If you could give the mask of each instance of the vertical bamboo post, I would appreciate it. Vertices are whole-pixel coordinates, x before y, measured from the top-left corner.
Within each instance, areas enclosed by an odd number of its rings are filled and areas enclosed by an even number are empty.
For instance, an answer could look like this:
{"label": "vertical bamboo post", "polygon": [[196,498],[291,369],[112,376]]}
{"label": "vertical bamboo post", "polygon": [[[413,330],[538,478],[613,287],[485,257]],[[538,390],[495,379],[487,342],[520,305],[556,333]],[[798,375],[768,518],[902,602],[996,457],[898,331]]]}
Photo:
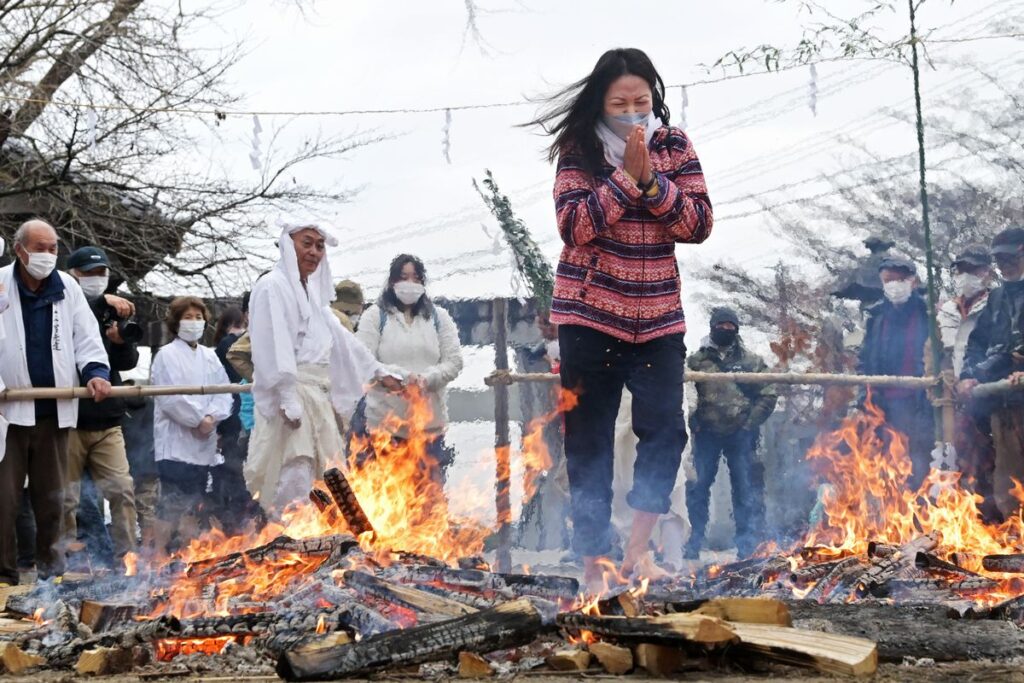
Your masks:
{"label": "vertical bamboo post", "polygon": [[[496,568],[499,572],[511,572],[511,509],[510,486],[511,475],[509,411],[509,386],[503,382],[494,385],[495,427],[496,482],[497,543]],[[507,344],[508,340],[507,319],[507,302],[503,299],[494,299],[492,309],[492,328],[494,332],[495,348],[495,365],[497,370],[509,370],[509,364]]]}

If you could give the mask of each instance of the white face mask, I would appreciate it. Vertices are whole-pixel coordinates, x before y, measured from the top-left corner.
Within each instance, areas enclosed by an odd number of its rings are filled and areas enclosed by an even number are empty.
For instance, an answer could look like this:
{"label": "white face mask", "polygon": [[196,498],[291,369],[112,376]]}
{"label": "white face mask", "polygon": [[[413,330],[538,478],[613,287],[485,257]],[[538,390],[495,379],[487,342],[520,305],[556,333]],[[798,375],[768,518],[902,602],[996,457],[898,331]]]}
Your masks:
{"label": "white face mask", "polygon": [[545,344],[547,356],[553,361],[560,361],[560,351],[559,342],[557,339],[548,341]]}
{"label": "white face mask", "polygon": [[184,341],[191,343],[197,342],[202,336],[205,329],[205,321],[199,320],[182,320],[179,324],[179,329],[178,336]]}
{"label": "white face mask", "polygon": [[604,114],[603,119],[604,123],[618,136],[625,141],[637,125],[649,125],[650,113],[633,113],[629,114],[612,115]]}
{"label": "white face mask", "polygon": [[348,316],[351,323],[352,323],[353,327],[357,326],[361,316],[360,314],[352,314]]}
{"label": "white face mask", "polygon": [[79,278],[79,283],[86,297],[93,299],[97,298],[105,293],[109,283],[109,276],[84,276]]}
{"label": "white face mask", "polygon": [[393,284],[393,290],[397,298],[405,305],[415,305],[425,293],[425,287],[421,284],[409,281],[401,281]]}
{"label": "white face mask", "polygon": [[913,283],[911,279],[886,282],[883,285],[884,296],[891,302],[898,305],[902,304],[909,300],[913,290]]}
{"label": "white face mask", "polygon": [[29,275],[37,280],[43,280],[49,277],[55,268],[57,261],[57,255],[46,252],[30,252],[28,255],[28,262],[25,267]]}
{"label": "white face mask", "polygon": [[970,299],[982,292],[985,288],[985,284],[983,279],[976,275],[968,273],[957,273],[953,278],[954,291],[957,295]]}

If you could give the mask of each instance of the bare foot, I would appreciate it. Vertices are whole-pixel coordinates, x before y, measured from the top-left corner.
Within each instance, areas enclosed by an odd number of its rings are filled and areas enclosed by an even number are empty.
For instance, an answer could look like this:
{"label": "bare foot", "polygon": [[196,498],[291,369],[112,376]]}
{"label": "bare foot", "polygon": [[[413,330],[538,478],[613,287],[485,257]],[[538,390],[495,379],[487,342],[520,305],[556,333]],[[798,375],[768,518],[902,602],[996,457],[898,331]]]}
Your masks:
{"label": "bare foot", "polygon": [[649,544],[652,530],[661,515],[655,513],[635,511],[630,536],[625,551],[622,568],[622,574],[627,577],[632,576],[641,557],[649,552]]}
{"label": "bare foot", "polygon": [[612,588],[626,584],[625,579],[620,575],[612,561],[605,557],[599,556],[584,556],[584,582],[588,593],[592,595],[601,595],[608,592]]}

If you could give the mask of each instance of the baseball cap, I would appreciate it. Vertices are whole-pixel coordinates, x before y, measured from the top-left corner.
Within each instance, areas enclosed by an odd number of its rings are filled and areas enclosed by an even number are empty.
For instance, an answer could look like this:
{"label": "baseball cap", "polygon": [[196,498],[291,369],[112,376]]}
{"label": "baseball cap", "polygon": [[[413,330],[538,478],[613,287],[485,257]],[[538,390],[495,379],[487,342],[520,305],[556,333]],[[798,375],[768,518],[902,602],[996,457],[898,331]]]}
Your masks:
{"label": "baseball cap", "polygon": [[66,264],[68,269],[77,269],[81,271],[86,272],[99,268],[109,268],[109,261],[104,251],[98,247],[92,246],[82,247],[71,253]]}
{"label": "baseball cap", "polygon": [[1024,229],[1020,228],[1009,228],[1002,231],[994,238],[990,252],[992,255],[1007,254],[1016,254],[1021,251],[1021,247],[1024,246]]}
{"label": "baseball cap", "polygon": [[974,267],[987,267],[991,265],[991,256],[989,250],[982,245],[972,244],[964,248],[955,258],[951,265],[955,267],[961,266]]}
{"label": "baseball cap", "polygon": [[912,260],[904,256],[894,254],[888,255],[882,258],[879,264],[879,271],[884,270],[903,270],[912,275],[916,275],[916,266]]}

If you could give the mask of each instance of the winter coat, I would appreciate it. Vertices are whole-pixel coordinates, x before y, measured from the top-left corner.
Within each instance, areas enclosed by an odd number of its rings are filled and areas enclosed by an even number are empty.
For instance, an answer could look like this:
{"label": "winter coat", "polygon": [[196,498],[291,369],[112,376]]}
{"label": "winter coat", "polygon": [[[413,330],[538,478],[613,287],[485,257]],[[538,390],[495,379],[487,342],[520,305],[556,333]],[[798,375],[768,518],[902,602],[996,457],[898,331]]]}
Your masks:
{"label": "winter coat", "polygon": [[[124,399],[111,397],[101,402],[87,401],[80,401],[77,430],[100,431],[113,428],[121,425],[127,410]],[[123,386],[120,372],[134,369],[138,363],[139,357],[137,345],[131,342],[116,344],[107,339],[105,330],[100,329],[101,338],[110,363],[110,380],[112,387]],[[102,296],[88,302],[98,321],[102,319],[108,305]]]}
{"label": "winter coat", "polygon": [[963,302],[960,297],[948,300],[939,308],[937,319],[942,344],[945,351],[949,356],[955,376],[959,376],[963,369],[966,349],[969,336],[976,326],[978,320],[987,303],[988,291],[982,293],[966,313],[962,308]]}
{"label": "winter coat", "polygon": [[713,215],[701,166],[689,138],[678,128],[664,126],[656,131],[648,147],[658,189],[654,195],[646,195],[622,169],[606,166],[594,176],[582,168],[579,150],[565,149],[559,157],[554,190],[558,229],[564,244],[557,269],[551,311],[551,321],[563,325],[584,325],[630,343],[641,343],[670,334],[685,332],[679,272],[675,257],[675,243],[701,243],[712,233]]}
{"label": "winter coat", "polygon": [[[718,435],[727,435],[742,430],[757,430],[773,412],[777,401],[777,393],[774,386],[766,384],[745,384],[733,382],[697,382],[698,402],[691,424],[695,431],[707,430]],[[741,338],[737,337],[736,341],[725,349],[720,349],[708,340],[704,341],[697,352],[689,356],[687,363],[690,371],[709,372],[766,372],[767,366],[762,358],[745,347]]]}
{"label": "winter coat", "polygon": [[[986,305],[968,339],[963,370],[960,376],[965,379],[975,379],[982,382],[991,382],[1006,378],[1011,372],[1024,369],[1013,365],[1007,354],[1016,346],[1024,342],[1024,331],[1022,327],[1022,315],[1024,311],[1024,281],[1003,284],[990,292]],[[1022,392],[1010,392],[1001,399],[1007,405],[1019,405],[1024,403]]]}
{"label": "winter coat", "polygon": [[[926,303],[920,294],[915,292],[907,302],[898,307],[886,299],[868,308],[865,326],[865,338],[859,354],[858,373],[866,375],[925,376],[925,353],[929,335],[929,320]],[[887,404],[897,401],[910,401],[916,404],[915,409],[930,413],[932,408],[923,389],[896,387],[877,387],[872,390],[874,402],[884,408]]]}

